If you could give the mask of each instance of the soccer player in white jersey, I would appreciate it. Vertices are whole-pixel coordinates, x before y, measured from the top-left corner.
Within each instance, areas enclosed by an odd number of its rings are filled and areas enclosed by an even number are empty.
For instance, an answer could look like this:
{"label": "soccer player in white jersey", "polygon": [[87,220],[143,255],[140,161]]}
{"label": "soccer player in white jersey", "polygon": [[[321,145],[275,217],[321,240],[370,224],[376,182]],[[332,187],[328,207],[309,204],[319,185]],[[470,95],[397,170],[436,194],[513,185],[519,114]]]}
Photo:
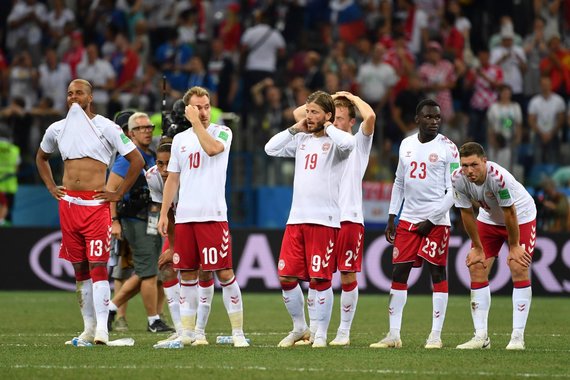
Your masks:
{"label": "soccer player in white jersey", "polygon": [[193,127],[174,136],[169,166],[169,176],[164,186],[163,199],[158,228],[161,234],[166,237],[168,233],[168,211],[178,191],[179,197],[175,218],[175,236],[173,260],[174,268],[179,270],[181,279],[180,300],[180,309],[183,334],[179,339],[184,345],[191,344],[195,339],[195,325],[198,301],[198,292],[196,288],[199,269],[216,272],[223,290],[223,301],[230,320],[234,347],[249,347],[243,332],[243,309],[241,292],[232,268],[231,238],[227,221],[227,207],[225,199],[225,187],[227,167],[232,136],[232,131],[223,125],[211,124],[210,96],[206,89],[196,86],[189,89],[183,97],[186,106],[185,115]]}
{"label": "soccer player in white jersey", "polygon": [[[536,207],[533,199],[523,186],[505,169],[493,162],[487,160],[483,147],[475,142],[465,143],[459,150],[461,169],[454,172],[452,178],[455,202],[455,206],[461,210],[462,219],[465,229],[472,241],[472,247],[466,259],[466,264],[469,268],[471,280],[471,312],[475,330],[474,338],[465,343],[457,346],[458,349],[483,349],[490,348],[490,340],[488,336],[488,317],[491,301],[489,282],[489,274],[502,246],[506,241],[508,249],[507,263],[510,269],[514,288],[512,296],[513,308],[513,329],[507,350],[525,350],[524,332],[531,304],[532,293],[529,269],[533,256],[536,239]],[[474,204],[479,206],[479,212],[476,219],[473,209]]]}
{"label": "soccer player in white jersey", "polygon": [[[394,244],[392,280],[389,305],[389,316],[390,330],[385,338],[370,346],[374,348],[400,348],[402,344],[400,334],[403,311],[407,298],[407,282],[412,266],[420,266],[426,261],[430,271],[433,287],[433,310],[432,329],[424,348],[435,349],[443,347],[441,336],[448,299],[448,286],[446,276],[446,269],[450,228],[449,210],[453,204],[451,177],[452,172],[459,167],[458,148],[446,137],[438,133],[441,121],[441,108],[434,100],[426,99],[417,104],[415,121],[419,128],[419,132],[404,139],[400,145],[398,165],[390,202],[388,223],[385,233],[387,241]],[[395,218],[401,208],[399,223],[395,228]]]}
{"label": "soccer player in white jersey", "polygon": [[293,322],[293,329],[277,346],[282,347],[292,347],[297,341],[310,339],[310,332],[305,319],[303,294],[298,282],[299,280],[310,281],[316,291],[315,302],[315,313],[317,321],[317,327],[312,347],[327,347],[327,332],[334,300],[331,285],[332,274],[335,266],[335,244],[340,224],[339,192],[341,179],[348,158],[355,145],[355,140],[352,135],[333,126],[332,122],[335,118],[335,108],[332,96],[322,91],[317,91],[308,96],[306,104],[306,117],[288,129],[273,136],[264,147],[269,156],[295,157],[295,169],[292,206],[282,242],[278,266],[278,273],[282,288],[284,302]]}
{"label": "soccer player in white jersey", "polygon": [[[93,344],[106,344],[108,340],[107,318],[110,295],[107,268],[107,262],[109,258],[111,235],[111,220],[109,202],[118,202],[134,183],[144,165],[144,160],[130,139],[126,137],[120,127],[107,118],[91,113],[92,87],[90,83],[82,79],[76,79],[69,84],[67,96],[68,114],[66,118],[50,125],[44,135],[36,156],[36,162],[40,176],[51,194],[59,201],[59,210],[62,235],[62,241],[59,257],[72,263],[75,274],[79,304],[84,323],[84,330],[74,341],[77,346],[85,346]],[[123,183],[114,191],[106,191],[105,186],[107,169],[111,159],[117,151],[131,163]],[[48,158],[58,149],[64,162],[63,186],[55,184]]]}
{"label": "soccer player in white jersey", "polygon": [[[168,342],[177,339],[182,333],[182,327],[180,315],[180,285],[178,279],[178,273],[172,267],[173,250],[175,238],[174,232],[175,222],[175,209],[179,199],[176,193],[173,203],[168,212],[169,223],[168,228],[168,237],[164,240],[163,251],[159,259],[159,267],[161,271],[163,284],[171,317],[177,331],[167,339],[157,342],[154,348],[170,348]],[[157,150],[156,165],[147,171],[146,176],[152,202],[162,205],[164,185],[168,177],[167,169],[171,154],[172,138],[164,137],[160,140]],[[191,345],[208,345],[205,335],[205,328],[209,315],[214,289],[213,273],[199,271],[199,278],[197,316],[195,341]]]}
{"label": "soccer player in white jersey", "polygon": [[[357,306],[358,298],[357,272],[361,271],[364,246],[363,242],[364,224],[362,205],[362,179],[368,164],[375,124],[376,116],[372,108],[359,97],[348,92],[342,91],[332,95],[335,106],[335,113],[334,126],[351,134],[356,121],[357,108],[363,120],[355,135],[355,147],[348,159],[341,182],[339,203],[341,210],[341,226],[337,239],[335,248],[337,267],[341,274],[340,325],[336,336],[329,344],[335,346],[344,346],[350,344],[350,330]],[[307,299],[307,304],[309,313],[311,337],[308,341],[301,341],[296,344],[312,343],[316,332],[315,301],[316,290],[310,283]],[[306,111],[304,105],[295,109],[295,120],[301,120]]]}

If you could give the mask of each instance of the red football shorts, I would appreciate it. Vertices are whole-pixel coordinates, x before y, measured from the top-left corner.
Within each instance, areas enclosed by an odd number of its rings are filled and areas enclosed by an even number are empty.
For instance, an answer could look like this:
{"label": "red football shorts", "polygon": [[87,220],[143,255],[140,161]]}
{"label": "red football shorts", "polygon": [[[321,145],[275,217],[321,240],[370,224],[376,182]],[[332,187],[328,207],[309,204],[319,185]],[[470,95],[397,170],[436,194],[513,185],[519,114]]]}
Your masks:
{"label": "red football shorts", "polygon": [[67,195],[59,201],[59,210],[62,240],[59,257],[73,263],[77,263],[85,261],[94,262],[108,262],[111,245],[111,220],[109,203],[92,199],[96,192],[92,191],[66,191]]}
{"label": "red football shorts", "polygon": [[[482,243],[486,258],[497,257],[503,244],[508,241],[508,233],[505,226],[492,225],[477,221],[477,227],[481,242]],[[524,248],[526,252],[533,256],[536,240],[536,220],[532,221],[519,226],[520,232],[520,245]]]}
{"label": "red football shorts", "polygon": [[441,266],[446,266],[449,246],[450,230],[450,226],[435,225],[428,235],[424,236],[418,233],[414,224],[401,219],[396,229],[396,234],[393,252],[393,264],[397,263],[414,262],[414,267],[421,266],[423,259],[434,265]]}
{"label": "red football shorts", "polygon": [[175,270],[196,270],[201,269],[205,271],[215,271],[225,269],[232,268],[232,256],[231,237],[227,222],[198,222],[180,223],[175,225],[175,236],[173,262]]}
{"label": "red football shorts", "polygon": [[347,222],[341,222],[341,227],[336,242],[335,248],[338,270],[342,272],[361,272],[362,259],[364,248],[363,240],[364,232],[364,227],[361,223]]}
{"label": "red football shorts", "polygon": [[299,224],[295,225],[287,225],[283,237],[278,266],[278,276],[293,277],[307,281],[312,278],[331,280],[335,267],[335,259],[334,252],[335,244],[338,232],[337,228],[313,224]]}

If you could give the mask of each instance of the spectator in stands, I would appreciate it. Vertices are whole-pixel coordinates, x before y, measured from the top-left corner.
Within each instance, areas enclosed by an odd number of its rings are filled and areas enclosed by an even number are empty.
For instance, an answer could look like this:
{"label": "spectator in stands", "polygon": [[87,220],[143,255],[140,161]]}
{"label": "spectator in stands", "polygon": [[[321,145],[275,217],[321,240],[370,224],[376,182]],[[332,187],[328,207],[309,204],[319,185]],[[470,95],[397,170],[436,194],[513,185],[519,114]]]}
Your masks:
{"label": "spectator in stands", "polygon": [[62,113],[67,111],[67,85],[72,79],[71,69],[68,64],[59,61],[55,49],[49,47],[44,54],[44,61],[39,67],[39,89],[44,96],[50,96],[54,103],[54,107]]}
{"label": "spectator in stands", "polygon": [[483,47],[478,53],[479,64],[471,69],[467,77],[467,81],[473,89],[473,94],[470,101],[469,126],[469,138],[485,146],[487,135],[487,112],[490,106],[497,101],[497,88],[502,84],[503,78],[503,72],[499,66],[491,64],[489,60],[489,51]]}
{"label": "spectator in stands", "polygon": [[511,96],[512,94],[509,85],[504,84],[499,86],[499,98],[488,108],[487,115],[488,127],[487,129],[488,135],[487,139],[489,147],[488,152],[488,156],[490,160],[497,163],[512,173],[516,162],[516,150],[522,140],[522,126],[523,118],[520,105],[512,100]]}
{"label": "spectator in stands", "polygon": [[442,119],[443,124],[447,123],[453,116],[454,112],[451,93],[451,89],[454,88],[457,80],[454,67],[452,63],[446,59],[442,59],[442,48],[440,44],[434,40],[428,43],[427,60],[419,68],[419,74],[423,84],[423,90],[429,98],[433,98],[440,106]]}
{"label": "spectator in stands", "polygon": [[525,37],[523,44],[524,51],[527,57],[527,69],[524,76],[524,94],[527,99],[540,92],[540,77],[541,73],[540,64],[543,59],[549,54],[549,50],[545,36],[545,21],[540,17],[535,17],[533,24],[533,31]]}
{"label": "spectator in stands", "polygon": [[247,121],[248,107],[252,105],[251,92],[252,86],[266,78],[271,78],[276,80],[275,75],[277,71],[277,64],[278,58],[284,55],[286,46],[282,34],[270,24],[267,13],[258,10],[254,12],[255,24],[244,31],[241,40],[241,56],[240,58],[243,62],[243,95],[242,113],[244,126],[248,127]]}
{"label": "spectator in stands", "polygon": [[283,102],[282,93],[281,89],[275,85],[272,79],[267,78],[252,87],[252,95],[255,106],[255,111],[252,117],[257,127],[255,134],[258,146],[261,147],[274,135],[284,129],[287,125],[291,125],[294,120],[291,115],[287,116],[286,112],[286,108]]}
{"label": "spectator in stands", "polygon": [[491,55],[490,62],[501,67],[503,73],[504,83],[508,84],[511,88],[513,93],[513,99],[520,104],[524,104],[523,87],[523,74],[526,69],[526,56],[521,46],[515,44],[514,40],[515,36],[512,25],[507,24],[502,27],[500,35],[501,37],[501,44],[491,49]]}
{"label": "spectator in stands", "polygon": [[537,209],[538,213],[537,218],[537,227],[543,231],[552,233],[569,232],[569,217],[570,219],[569,202],[567,196],[558,190],[555,182],[549,178],[545,178],[541,183],[541,187],[543,191],[542,195],[538,197],[537,204]]}
{"label": "spectator in stands", "polygon": [[493,34],[489,39],[489,43],[488,41],[490,51],[494,50],[493,49],[502,45],[502,40],[504,39],[503,34],[507,30],[511,36],[514,46],[522,46],[522,37],[514,32],[514,25],[511,17],[507,15],[500,16],[500,24],[498,29],[498,33]]}
{"label": "spectator in stands", "polygon": [[420,79],[416,74],[412,74],[408,79],[409,83],[407,88],[400,92],[397,96],[393,105],[391,114],[393,121],[399,129],[404,137],[407,137],[417,132],[417,126],[415,120],[415,112],[417,104],[422,100],[425,99],[425,95],[422,90],[422,83]]}
{"label": "spectator in stands", "polygon": [[71,45],[69,49],[65,52],[63,56],[62,61],[68,64],[71,70],[72,78],[77,78],[76,69],[78,65],[84,58],[85,52],[85,48],[83,42],[83,36],[81,30],[76,30],[71,33]]}
{"label": "spectator in stands", "polygon": [[155,53],[155,59],[159,65],[160,71],[164,73],[170,85],[173,89],[182,93],[186,90],[188,81],[187,64],[194,53],[192,47],[186,44],[181,43],[178,38],[178,33],[176,29],[173,29],[168,32],[168,38],[158,48]]}
{"label": "spectator in stands", "polygon": [[422,49],[426,47],[429,41],[428,18],[429,17],[425,10],[421,9],[420,7],[416,7],[414,0],[398,0],[397,4],[399,9],[405,14],[405,18],[403,19],[404,31],[406,37],[409,42],[408,45],[410,51],[417,57],[419,57]]}
{"label": "spectator in stands", "polygon": [[100,58],[98,49],[95,44],[89,44],[86,49],[86,59],[79,64],[77,68],[77,72],[78,76],[87,80],[93,85],[93,102],[92,104],[95,108],[95,112],[99,113],[103,115],[108,115],[108,105],[110,98],[110,91],[114,90],[116,82],[116,74],[111,64],[106,60]]}
{"label": "spectator in stands", "polygon": [[23,106],[25,109],[29,109],[34,106],[37,100],[38,84],[38,71],[35,65],[33,64],[31,56],[27,51],[21,51],[14,59],[7,72],[8,82],[8,97],[10,102],[17,98],[23,100]]}
{"label": "spectator in stands", "polygon": [[9,137],[20,149],[22,156],[28,158],[30,151],[29,146],[30,134],[30,130],[32,123],[31,115],[27,111],[25,105],[25,99],[16,96],[9,104],[8,106],[0,110],[0,120],[8,126],[10,135]]}
{"label": "spectator in stands", "polygon": [[235,2],[231,2],[227,7],[224,19],[219,23],[218,33],[220,40],[223,41],[223,49],[230,54],[233,58],[237,58],[239,51],[240,39],[242,32],[242,26],[240,20],[240,5]]}
{"label": "spectator in stands", "polygon": [[552,86],[550,77],[546,76],[542,76],[540,82],[541,92],[533,97],[530,101],[528,108],[528,117],[529,124],[532,130],[532,141],[534,141],[534,159],[535,163],[557,163],[559,156],[562,127],[564,122],[565,110],[565,103],[561,96],[552,91]]}
{"label": "spectator in stands", "polygon": [[[415,58],[408,48],[406,39],[404,34],[400,33],[395,33],[393,37],[393,45],[386,53],[384,57],[385,62],[391,65],[394,69],[399,78],[399,80],[393,88],[393,92],[392,94],[394,98],[398,96],[399,92],[408,87],[408,81],[411,76],[416,75],[416,65]],[[415,105],[413,110],[415,113]]]}
{"label": "spectator in stands", "polygon": [[321,69],[321,58],[320,54],[315,51],[309,51],[305,56],[305,61],[306,71],[304,79],[305,79],[305,85],[309,90],[314,91],[318,90],[323,88],[325,79],[323,72]]}
{"label": "spectator in stands", "polygon": [[48,32],[51,45],[57,45],[60,39],[64,36],[65,32],[65,26],[67,23],[71,23],[75,22],[75,14],[71,9],[67,8],[64,0],[53,0],[53,9],[47,14],[46,21],[46,27]]}
{"label": "spectator in stands", "polygon": [[204,66],[203,60],[200,56],[196,55],[191,58],[188,65],[189,73],[188,83],[186,87],[189,88],[196,86],[202,87],[208,90],[212,104],[212,105],[217,106],[217,88],[215,83],[213,79],[208,72]]}
{"label": "spectator in stands", "polygon": [[362,99],[371,106],[377,115],[386,115],[386,112],[382,112],[387,104],[390,97],[393,86],[398,82],[399,78],[392,66],[384,62],[385,46],[378,42],[373,49],[369,61],[359,67],[356,79],[359,86],[359,94]]}
{"label": "spectator in stands", "polygon": [[533,0],[534,14],[539,16],[545,20],[546,30],[550,31],[554,31],[558,32],[560,30],[559,23],[559,14],[561,6],[564,1],[558,0]]}
{"label": "spectator in stands", "polygon": [[211,41],[211,52],[207,67],[208,72],[213,82],[217,89],[217,106],[225,112],[235,111],[233,105],[238,89],[238,80],[235,71],[236,67],[229,52],[224,49],[224,42],[221,38],[216,38]]}
{"label": "spectator in stands", "polygon": [[547,75],[550,77],[552,85],[552,90],[562,96],[563,98],[568,99],[570,95],[570,52],[562,46],[560,36],[557,31],[551,33],[547,33],[546,38],[548,45],[548,55],[540,61],[540,70],[542,75]]}
{"label": "spectator in stands", "polygon": [[10,56],[14,57],[18,52],[25,51],[29,53],[34,66],[38,65],[40,61],[42,52],[41,45],[43,36],[42,31],[45,25],[47,13],[47,7],[43,3],[36,0],[16,0],[7,20],[8,24],[6,44]]}

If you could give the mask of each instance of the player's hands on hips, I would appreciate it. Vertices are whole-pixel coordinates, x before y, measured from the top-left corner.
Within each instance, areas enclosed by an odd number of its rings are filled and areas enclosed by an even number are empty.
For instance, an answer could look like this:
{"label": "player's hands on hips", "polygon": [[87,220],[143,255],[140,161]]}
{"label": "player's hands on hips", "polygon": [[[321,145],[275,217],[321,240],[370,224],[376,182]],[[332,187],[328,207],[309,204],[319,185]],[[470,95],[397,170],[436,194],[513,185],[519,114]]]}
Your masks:
{"label": "player's hands on hips", "polygon": [[55,186],[55,187],[49,190],[51,195],[56,199],[60,201],[62,197],[66,195],[66,188],[63,186]]}
{"label": "player's hands on hips", "polygon": [[483,249],[481,248],[472,247],[468,254],[466,258],[466,263],[467,267],[469,267],[473,265],[479,264],[483,265],[484,268],[488,267],[487,266],[485,262],[486,258]]}
{"label": "player's hands on hips", "polygon": [[168,248],[159,256],[158,265],[161,270],[163,266],[164,266],[173,262],[173,250],[170,248]]}
{"label": "player's hands on hips", "polygon": [[157,229],[160,234],[164,237],[168,237],[168,225],[169,221],[167,216],[163,216],[161,212],[160,217],[157,225]]}
{"label": "player's hands on hips", "polygon": [[434,225],[431,221],[427,220],[424,221],[419,223],[415,225],[418,232],[419,233],[424,236],[430,235],[429,234],[434,226]]}
{"label": "player's hands on hips", "polygon": [[395,243],[394,242],[395,236],[395,226],[394,222],[389,220],[385,231],[385,236],[387,241],[391,244]]}
{"label": "player's hands on hips", "polygon": [[510,261],[513,260],[517,263],[524,267],[529,267],[532,261],[531,255],[524,250],[522,246],[518,245],[516,246],[510,247],[509,252],[507,259],[507,264],[510,264]]}
{"label": "player's hands on hips", "polygon": [[94,199],[103,200],[103,201],[112,202],[117,202],[121,201],[123,196],[118,192],[109,191],[105,190],[101,190],[103,191],[98,191],[96,195],[93,196]]}

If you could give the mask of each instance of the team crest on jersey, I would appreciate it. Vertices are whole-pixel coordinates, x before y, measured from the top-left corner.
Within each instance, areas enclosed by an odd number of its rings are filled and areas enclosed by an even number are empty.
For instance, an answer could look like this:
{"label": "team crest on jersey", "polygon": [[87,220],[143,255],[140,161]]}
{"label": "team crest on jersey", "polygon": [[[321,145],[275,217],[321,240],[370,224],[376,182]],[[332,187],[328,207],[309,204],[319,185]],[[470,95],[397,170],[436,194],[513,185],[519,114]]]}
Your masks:
{"label": "team crest on jersey", "polygon": [[173,262],[174,264],[178,264],[180,261],[180,257],[178,253],[174,253],[173,256]]}
{"label": "team crest on jersey", "polygon": [[435,153],[433,153],[429,155],[429,161],[433,163],[437,162],[438,158],[438,155]]}
{"label": "team crest on jersey", "polygon": [[399,255],[399,249],[396,247],[394,247],[393,250],[393,259],[395,260]]}
{"label": "team crest on jersey", "polygon": [[285,267],[285,263],[283,259],[280,259],[278,263],[278,268],[279,270],[283,270]]}
{"label": "team crest on jersey", "polygon": [[305,144],[301,144],[299,150],[305,150]]}
{"label": "team crest on jersey", "polygon": [[329,151],[331,146],[331,144],[327,142],[322,145],[322,151],[325,152]]}

